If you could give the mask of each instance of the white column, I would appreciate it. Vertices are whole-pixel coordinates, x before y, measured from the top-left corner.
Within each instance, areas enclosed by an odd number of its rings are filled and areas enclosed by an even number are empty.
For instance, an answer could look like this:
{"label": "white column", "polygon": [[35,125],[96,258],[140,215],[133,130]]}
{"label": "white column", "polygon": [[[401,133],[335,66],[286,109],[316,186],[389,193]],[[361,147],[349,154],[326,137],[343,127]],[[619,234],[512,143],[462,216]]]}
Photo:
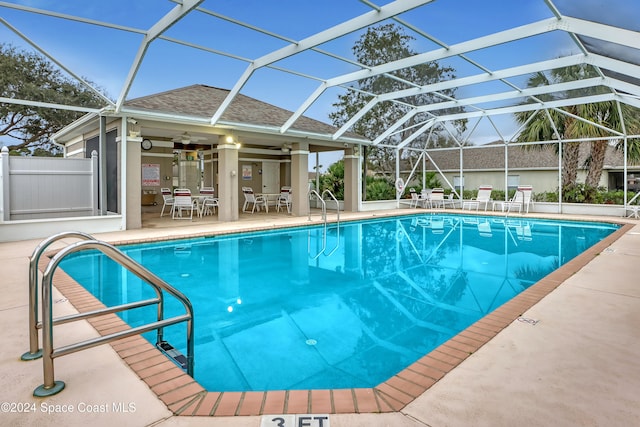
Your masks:
{"label": "white column", "polygon": [[351,212],[356,212],[359,210],[360,188],[359,160],[358,149],[356,148],[346,148],[344,158],[344,211]]}
{"label": "white column", "polygon": [[307,197],[308,191],[308,167],[309,143],[294,143],[291,153],[291,176],[292,198],[292,214],[295,216],[304,216],[308,214],[308,201]]}
{"label": "white column", "polygon": [[239,219],[240,194],[238,190],[238,156],[239,146],[234,143],[230,143],[226,142],[226,136],[220,136],[217,148],[218,156],[218,170],[219,212],[218,217],[219,221],[235,221]]}

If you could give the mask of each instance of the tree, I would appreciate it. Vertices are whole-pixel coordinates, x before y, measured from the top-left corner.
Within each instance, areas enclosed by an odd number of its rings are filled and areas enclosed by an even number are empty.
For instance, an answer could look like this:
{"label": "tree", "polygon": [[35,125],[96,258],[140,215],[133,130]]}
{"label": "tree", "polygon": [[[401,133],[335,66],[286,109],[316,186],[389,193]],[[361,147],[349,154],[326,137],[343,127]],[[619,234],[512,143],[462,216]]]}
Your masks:
{"label": "tree", "polygon": [[[104,99],[81,83],[77,82],[66,77],[43,56],[19,50],[9,45],[0,44],[0,96],[8,98],[86,107],[99,108],[105,104]],[[11,151],[23,154],[33,154],[38,149],[55,153],[58,149],[48,140],[53,134],[83,115],[84,113],[74,111],[9,103],[0,103],[0,136],[7,136],[17,143],[7,146]]]}
{"label": "tree", "polygon": [[[552,140],[556,138],[553,125],[557,130],[561,139],[594,138],[612,136],[610,132],[557,110],[548,110],[554,126],[544,110],[537,111],[518,136],[519,142]],[[609,101],[594,103],[563,107],[564,111],[592,122],[620,132],[622,127],[616,102]],[[541,72],[534,74],[528,81],[527,87],[535,87],[590,78],[598,76],[597,71],[590,66],[582,64],[551,70],[548,74]],[[579,163],[579,152],[580,142],[569,142],[562,145],[562,188],[576,186]],[[602,174],[608,140],[591,141],[590,154],[587,160],[588,172],[585,184],[590,187],[597,187]],[[626,105],[620,105],[627,133],[633,134],[640,130],[638,110]],[[590,89],[581,89],[553,94],[548,94],[537,96],[544,101],[566,98],[570,96],[591,95]],[[628,159],[633,162],[640,160],[639,140],[632,140]],[[526,123],[530,116],[531,112],[517,112],[515,116],[520,125]],[[615,145],[619,149],[623,147],[623,140]],[[559,145],[555,144],[556,152],[559,152]],[[528,147],[541,148],[541,144]],[[595,91],[599,93],[606,89],[603,88]]]}
{"label": "tree", "polygon": [[[620,112],[628,134],[640,134],[640,111],[626,104],[620,104],[619,112],[615,101],[607,101],[598,103],[587,104],[576,106],[577,115],[596,123],[619,132],[623,130]],[[607,139],[591,141],[590,155],[587,160],[588,170],[585,185],[589,187],[598,187],[603,170],[606,151],[610,143]],[[572,120],[569,131],[572,134],[595,138],[612,136],[610,132],[579,120]],[[638,156],[638,141],[635,139],[630,141],[631,148],[628,152],[630,161],[634,163],[640,160]],[[615,146],[619,149],[623,148],[624,140],[619,140]]]}
{"label": "tree", "polygon": [[344,160],[340,160],[328,166],[326,174],[321,175],[320,180],[320,193],[324,192],[325,189],[331,191],[338,200],[344,200]]}
{"label": "tree", "polygon": [[[346,93],[339,96],[337,102],[332,105],[336,109],[328,116],[335,126],[342,126],[372,99],[372,94],[381,94],[430,84],[455,77],[453,68],[440,66],[437,62],[431,62],[405,68],[394,72],[360,80]],[[403,33],[401,29],[393,24],[383,24],[368,29],[355,44],[352,49],[357,61],[365,66],[372,67],[415,55],[409,44],[414,38]],[[354,132],[373,140],[408,112],[412,105],[426,105],[443,100],[430,92],[383,103],[379,103],[360,119],[352,128]],[[379,172],[395,170],[395,150],[386,148],[370,147],[367,151],[370,164]],[[418,129],[414,126],[425,121],[429,116],[425,113],[419,113],[407,122],[403,130],[389,138],[389,143],[397,143],[405,139]],[[441,146],[453,143],[442,132],[436,131],[428,142],[428,135],[422,135],[411,143],[411,147]],[[417,155],[411,150],[406,150],[401,154],[411,162],[411,156]],[[467,121],[460,121],[455,124],[457,130],[463,132]],[[440,92],[446,96],[454,96],[455,88]]]}

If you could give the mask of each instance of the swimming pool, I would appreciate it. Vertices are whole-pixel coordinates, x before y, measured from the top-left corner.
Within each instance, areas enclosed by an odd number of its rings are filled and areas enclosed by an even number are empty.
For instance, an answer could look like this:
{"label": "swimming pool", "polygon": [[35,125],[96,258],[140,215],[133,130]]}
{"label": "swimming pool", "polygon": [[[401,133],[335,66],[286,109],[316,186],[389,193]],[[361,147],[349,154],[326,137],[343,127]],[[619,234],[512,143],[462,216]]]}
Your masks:
{"label": "swimming pool", "polygon": [[[126,246],[120,248],[188,296],[194,305],[196,330],[195,379],[207,389],[230,391],[371,387],[381,383],[451,337],[617,229],[609,224],[448,215],[423,215],[344,223],[337,227],[313,227]],[[105,257],[86,252],[66,259],[60,267],[108,306],[151,296],[134,275],[124,272]],[[122,318],[134,327],[154,317],[154,308],[125,313]],[[178,348],[184,347],[184,326],[165,328],[165,338]],[[167,300],[168,315],[181,307]]]}

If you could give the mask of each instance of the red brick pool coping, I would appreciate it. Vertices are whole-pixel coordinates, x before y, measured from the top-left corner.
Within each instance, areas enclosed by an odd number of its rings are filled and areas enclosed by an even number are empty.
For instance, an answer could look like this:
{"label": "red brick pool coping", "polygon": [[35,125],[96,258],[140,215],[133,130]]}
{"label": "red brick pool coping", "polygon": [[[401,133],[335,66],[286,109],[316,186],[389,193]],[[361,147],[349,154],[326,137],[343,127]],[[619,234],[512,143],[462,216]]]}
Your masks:
{"label": "red brick pool coping", "polygon": [[[150,343],[140,336],[125,338],[109,344],[129,366],[174,414],[188,416],[253,416],[265,414],[340,413],[379,413],[399,411],[423,393],[525,312],[583,267],[634,226],[630,224],[621,224],[620,228],[610,235],[495,310],[386,381],[372,388],[273,391],[259,392],[210,392],[206,390]],[[105,307],[102,303],[62,271],[57,271],[53,279],[53,284],[80,313]],[[100,335],[106,335],[131,328],[114,313],[87,319]],[[40,268],[44,270],[48,262],[48,257],[41,257]],[[133,243],[129,241],[114,244]]]}

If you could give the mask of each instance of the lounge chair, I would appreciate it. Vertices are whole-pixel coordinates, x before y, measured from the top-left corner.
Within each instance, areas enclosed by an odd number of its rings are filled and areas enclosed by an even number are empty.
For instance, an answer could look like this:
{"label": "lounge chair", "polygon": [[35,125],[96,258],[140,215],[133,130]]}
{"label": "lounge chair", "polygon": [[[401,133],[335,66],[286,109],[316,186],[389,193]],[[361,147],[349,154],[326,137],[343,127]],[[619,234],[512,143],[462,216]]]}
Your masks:
{"label": "lounge chair", "polygon": [[517,208],[519,213],[523,213],[522,212],[524,208],[525,213],[529,213],[529,205],[531,204],[532,192],[532,186],[528,185],[523,185],[518,187],[513,198],[506,202],[494,202],[494,211],[496,206],[500,206],[503,213],[505,210],[510,213],[513,209]]}
{"label": "lounge chair", "polygon": [[638,219],[639,217],[639,213],[640,205],[632,205],[633,202],[640,196],[640,192],[638,192],[638,193],[628,201],[626,206],[625,209],[625,213],[629,213],[626,215],[628,219],[629,218],[634,217],[632,218]]}
{"label": "lounge chair", "polygon": [[477,196],[470,200],[477,202],[476,208],[481,204],[484,204],[484,209],[486,212],[488,204],[492,201],[491,197],[492,187],[491,185],[481,185],[478,189]]}

